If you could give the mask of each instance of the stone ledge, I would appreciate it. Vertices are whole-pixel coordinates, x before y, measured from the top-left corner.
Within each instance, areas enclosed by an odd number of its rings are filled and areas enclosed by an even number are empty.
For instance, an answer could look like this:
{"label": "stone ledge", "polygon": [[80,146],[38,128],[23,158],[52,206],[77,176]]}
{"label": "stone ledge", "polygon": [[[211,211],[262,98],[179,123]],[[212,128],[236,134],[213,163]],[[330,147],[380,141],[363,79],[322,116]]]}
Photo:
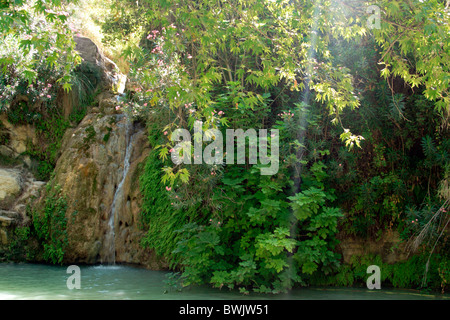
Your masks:
{"label": "stone ledge", "polygon": [[16,219],[8,218],[10,217],[0,216],[0,225],[3,227],[7,227],[11,225],[15,220]]}
{"label": "stone ledge", "polygon": [[386,231],[378,241],[358,238],[341,238],[338,247],[338,251],[342,254],[344,263],[349,263],[353,255],[354,256],[360,256],[370,254],[379,255],[383,261],[390,264],[403,261],[408,258],[408,254],[405,248],[405,243],[401,241],[400,236],[398,232],[390,231]]}

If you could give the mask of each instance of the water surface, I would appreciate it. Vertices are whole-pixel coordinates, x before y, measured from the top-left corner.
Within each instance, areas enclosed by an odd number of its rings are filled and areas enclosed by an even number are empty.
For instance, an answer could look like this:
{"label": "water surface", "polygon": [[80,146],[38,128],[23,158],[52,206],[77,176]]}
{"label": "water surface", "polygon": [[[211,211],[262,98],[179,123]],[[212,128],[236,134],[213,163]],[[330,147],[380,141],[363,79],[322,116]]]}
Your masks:
{"label": "water surface", "polygon": [[170,288],[167,284],[167,272],[149,270],[127,266],[118,265],[108,266],[81,266],[81,288],[69,290],[67,286],[67,281],[72,274],[67,272],[67,267],[36,264],[18,264],[0,263],[0,300],[122,300],[218,300],[249,300],[253,299],[262,300],[282,299],[289,300],[418,300],[441,299],[450,300],[450,295],[430,294],[422,294],[418,291],[383,288],[379,290],[370,290],[362,288],[311,287],[295,289],[287,294],[273,295],[267,295],[253,294],[245,296],[236,291],[222,290],[206,287],[185,288],[179,292]]}

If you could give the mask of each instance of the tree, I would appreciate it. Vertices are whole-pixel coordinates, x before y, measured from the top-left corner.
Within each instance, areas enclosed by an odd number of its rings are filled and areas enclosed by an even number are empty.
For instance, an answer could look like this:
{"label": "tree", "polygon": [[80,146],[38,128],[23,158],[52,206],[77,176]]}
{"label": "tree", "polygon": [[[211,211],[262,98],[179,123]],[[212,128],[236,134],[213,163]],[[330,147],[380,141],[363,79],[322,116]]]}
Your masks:
{"label": "tree", "polygon": [[[16,0],[14,1],[2,1],[0,5],[0,38],[3,44],[0,53],[0,64],[2,75],[11,78],[28,80],[29,85],[36,80],[37,70],[41,65],[58,70],[57,82],[62,84],[63,88],[67,90],[71,89],[71,73],[74,67],[80,63],[81,59],[75,50],[75,43],[68,22],[69,13],[64,10],[67,1],[55,0],[48,1],[38,0],[34,1],[26,0]],[[9,84],[11,89],[14,85]]]}
{"label": "tree", "polygon": [[436,0],[424,1],[417,0],[415,1],[381,1],[382,15],[381,27],[374,30],[374,36],[381,49],[380,64],[385,66],[381,73],[392,87],[392,82],[395,77],[401,77],[413,90],[422,87],[424,88],[424,96],[435,103],[436,108],[441,112],[444,117],[444,127],[448,126],[448,117],[450,113],[450,17],[450,2]]}

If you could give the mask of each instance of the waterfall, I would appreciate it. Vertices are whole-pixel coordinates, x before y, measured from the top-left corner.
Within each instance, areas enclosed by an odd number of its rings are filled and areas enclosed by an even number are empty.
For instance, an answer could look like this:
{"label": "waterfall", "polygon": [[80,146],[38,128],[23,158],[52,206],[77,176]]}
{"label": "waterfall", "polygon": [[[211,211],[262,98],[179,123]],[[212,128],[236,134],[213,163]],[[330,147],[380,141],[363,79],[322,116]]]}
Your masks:
{"label": "waterfall", "polygon": [[115,191],[112,203],[109,219],[108,226],[109,226],[108,231],[109,230],[105,237],[105,255],[102,259],[102,263],[115,264],[116,257],[115,250],[115,225],[116,207],[119,200],[123,200],[123,196],[122,188],[126,178],[130,165],[130,160],[132,152],[133,145],[133,141],[135,136],[133,122],[127,118],[126,127],[126,140],[127,144],[126,151],[124,159],[123,168],[123,173],[120,181]]}

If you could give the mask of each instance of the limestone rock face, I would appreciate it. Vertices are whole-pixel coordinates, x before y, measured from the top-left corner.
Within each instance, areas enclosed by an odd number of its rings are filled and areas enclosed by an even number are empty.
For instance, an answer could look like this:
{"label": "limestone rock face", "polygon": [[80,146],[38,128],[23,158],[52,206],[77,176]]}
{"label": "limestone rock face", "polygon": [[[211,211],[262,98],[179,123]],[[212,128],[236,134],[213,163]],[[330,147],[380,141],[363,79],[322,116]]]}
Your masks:
{"label": "limestone rock face", "polygon": [[[9,122],[5,113],[0,115],[0,123],[1,133],[8,135],[8,142],[4,144],[0,145],[0,155],[4,156],[8,158],[17,158],[21,156],[27,149],[27,143],[36,144],[38,143],[38,138],[36,134],[35,128],[31,125],[17,125],[15,126],[10,123]],[[30,166],[30,160],[28,156],[26,156],[21,158]]]}
{"label": "limestone rock face", "polygon": [[20,171],[16,169],[12,169],[0,168],[0,207],[4,209],[8,208],[8,206],[22,190],[22,182],[21,175]]}
{"label": "limestone rock face", "polygon": [[[76,47],[85,63],[83,71],[89,79],[97,79],[94,74],[101,75],[99,81],[93,84],[98,94],[93,106],[88,107],[88,113],[77,127],[67,129],[63,138],[51,185],[59,185],[67,200],[68,206],[66,213],[67,223],[68,246],[65,251],[64,262],[93,264],[114,262],[136,264],[156,270],[166,268],[166,264],[150,250],[141,248],[140,241],[145,232],[140,227],[140,218],[141,196],[139,190],[139,171],[150,150],[145,127],[138,124],[133,124],[115,108],[118,103],[118,96],[111,92],[113,87],[119,94],[125,87],[126,77],[120,74],[115,64],[103,55],[95,44],[89,38],[75,37]],[[36,144],[40,141],[32,125],[14,126],[9,123],[5,115],[0,115],[1,122],[0,133],[8,143],[1,144],[0,153],[3,157],[22,160],[20,165],[13,164],[10,168],[0,168],[0,249],[7,250],[9,238],[15,226],[29,224],[31,218],[27,216],[27,205],[38,207],[45,198],[44,182],[36,181],[30,172],[32,161],[23,154],[27,149],[27,143]],[[63,114],[69,115],[74,105],[70,96],[64,96],[60,101]],[[111,249],[114,253],[114,261],[110,257]]]}
{"label": "limestone rock face", "polygon": [[344,263],[349,263],[352,257],[356,255],[359,256],[368,254],[379,255],[385,263],[394,263],[406,260],[408,256],[405,243],[402,243],[400,236],[397,232],[391,231],[393,232],[385,232],[378,241],[358,238],[347,237],[340,240],[338,247],[339,252],[342,254]]}
{"label": "limestone rock face", "polygon": [[[140,218],[140,197],[138,183],[139,164],[143,162],[150,150],[144,127],[130,124],[126,117],[115,109],[118,102],[116,94],[111,93],[111,88],[120,93],[125,89],[126,77],[121,75],[116,65],[103,54],[91,39],[83,37],[75,37],[76,48],[85,63],[97,70],[101,75],[100,83],[95,84],[101,93],[96,97],[97,106],[93,107],[77,128],[68,130],[63,139],[60,157],[56,165],[54,182],[60,186],[68,201],[68,209],[66,214],[67,222],[69,246],[66,250],[65,263],[111,263],[110,252],[112,245],[115,263],[139,264],[155,270],[165,267],[149,250],[144,250],[139,244],[144,232],[139,228]],[[128,163],[125,163],[127,151],[130,152]]]}
{"label": "limestone rock face", "polygon": [[17,223],[18,219],[17,214],[14,212],[10,212],[2,210],[0,210],[0,248],[3,246],[7,246],[9,243],[9,233],[10,233],[13,226]]}
{"label": "limestone rock face", "polygon": [[102,75],[101,82],[101,88],[110,89],[114,86],[118,92],[123,92],[124,85],[126,84],[122,82],[127,78],[121,74],[116,64],[108,58],[101,52],[97,46],[91,39],[84,37],[79,36],[75,36],[74,40],[76,44],[76,49],[80,54],[84,62],[88,63],[92,66],[99,68],[100,74]]}
{"label": "limestone rock face", "polygon": [[[149,148],[144,127],[130,124],[125,115],[108,112],[110,114],[90,113],[84,118],[77,128],[67,131],[63,140],[61,155],[56,165],[54,182],[62,187],[62,191],[67,197],[69,205],[66,215],[68,219],[68,230],[69,246],[66,250],[65,259],[67,263],[111,263],[108,258],[109,250],[108,238],[113,231],[114,239],[115,263],[121,263],[140,264],[153,269],[159,269],[164,266],[156,260],[152,252],[143,249],[140,245],[140,239],[143,235],[143,231],[139,229],[140,218],[139,214],[140,200],[138,181],[138,168],[149,152]],[[130,153],[128,172],[124,179],[125,159],[127,146]],[[109,226],[113,205],[115,205],[115,214],[113,220],[113,230]],[[118,190],[123,179],[122,187]]]}
{"label": "limestone rock face", "polygon": [[0,200],[0,260],[2,260],[2,256],[9,251],[9,246],[13,238],[12,236],[16,227],[26,224],[30,220],[26,215],[27,204],[30,204],[30,200],[33,196],[37,197],[39,195],[39,191],[45,183],[35,180],[33,175],[21,165],[11,168],[0,168],[0,192],[3,196],[4,194],[8,195]]}

